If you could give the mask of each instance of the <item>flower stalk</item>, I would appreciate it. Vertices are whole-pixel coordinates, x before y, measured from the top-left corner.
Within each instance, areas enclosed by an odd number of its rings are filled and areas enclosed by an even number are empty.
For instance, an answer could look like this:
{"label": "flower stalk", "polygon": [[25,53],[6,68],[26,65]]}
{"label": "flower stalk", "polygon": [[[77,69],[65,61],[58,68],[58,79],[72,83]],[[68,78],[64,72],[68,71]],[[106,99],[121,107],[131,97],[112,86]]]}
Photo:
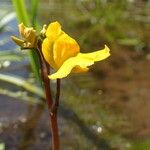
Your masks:
{"label": "flower stalk", "polygon": [[58,130],[57,113],[59,103],[60,93],[60,79],[57,79],[57,86],[56,93],[56,97],[55,101],[53,101],[51,93],[50,82],[50,78],[49,80],[48,76],[50,72],[50,68],[46,61],[45,60],[42,53],[41,52],[41,44],[40,39],[37,44],[37,52],[40,59],[41,69],[41,75],[43,79],[43,82],[45,90],[46,99],[48,107],[49,115],[49,120],[51,127],[50,125],[51,130],[52,140],[52,150],[59,150],[59,135]]}

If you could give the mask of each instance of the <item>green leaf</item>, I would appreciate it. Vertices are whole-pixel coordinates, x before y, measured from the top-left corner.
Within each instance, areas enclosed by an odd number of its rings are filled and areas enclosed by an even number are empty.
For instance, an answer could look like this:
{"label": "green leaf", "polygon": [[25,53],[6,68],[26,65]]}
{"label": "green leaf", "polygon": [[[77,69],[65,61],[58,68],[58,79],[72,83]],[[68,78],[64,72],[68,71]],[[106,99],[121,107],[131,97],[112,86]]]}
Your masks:
{"label": "green leaf", "polygon": [[20,23],[22,22],[27,26],[31,25],[30,24],[29,16],[28,16],[25,3],[24,0],[12,0],[12,2],[14,6],[16,12],[17,18]]}
{"label": "green leaf", "polygon": [[36,28],[37,26],[36,22],[37,12],[39,1],[40,0],[31,0],[31,18],[32,26]]}

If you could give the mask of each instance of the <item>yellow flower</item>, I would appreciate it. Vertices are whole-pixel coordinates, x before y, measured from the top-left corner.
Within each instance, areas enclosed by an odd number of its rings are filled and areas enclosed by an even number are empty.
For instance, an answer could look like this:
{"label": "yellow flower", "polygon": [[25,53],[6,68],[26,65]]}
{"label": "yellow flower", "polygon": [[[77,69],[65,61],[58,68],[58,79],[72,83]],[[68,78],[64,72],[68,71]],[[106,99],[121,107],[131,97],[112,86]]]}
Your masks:
{"label": "yellow flower", "polygon": [[52,79],[63,78],[70,74],[72,72],[79,73],[88,71],[88,66],[90,66],[94,64],[94,62],[100,61],[107,58],[109,55],[110,57],[109,49],[105,44],[105,48],[102,50],[97,50],[99,51],[83,54],[85,53],[80,53],[80,48],[77,42],[67,34],[63,31],[61,29],[61,25],[57,22],[52,22],[54,23],[50,23],[46,31],[46,37],[43,42],[42,45],[42,52],[45,59],[49,64],[52,68],[56,70],[56,73],[49,75],[49,78]]}
{"label": "yellow flower", "polygon": [[29,28],[23,25],[25,24],[22,23],[18,25],[19,29],[19,32],[23,39],[19,39],[19,38],[13,36],[11,37],[12,39],[15,43],[23,48],[35,48],[36,36],[36,31],[32,28],[33,27]]}

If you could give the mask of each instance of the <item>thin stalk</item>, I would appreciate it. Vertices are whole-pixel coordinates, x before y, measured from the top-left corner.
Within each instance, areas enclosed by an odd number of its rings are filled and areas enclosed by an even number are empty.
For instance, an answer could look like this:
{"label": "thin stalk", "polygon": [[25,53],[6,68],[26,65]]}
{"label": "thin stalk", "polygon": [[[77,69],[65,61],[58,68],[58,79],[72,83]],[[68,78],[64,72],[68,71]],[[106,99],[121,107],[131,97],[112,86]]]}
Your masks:
{"label": "thin stalk", "polygon": [[[53,101],[51,93],[50,85],[50,81],[48,77],[49,73],[49,66],[45,60],[41,52],[41,44],[39,41],[38,45],[38,49],[37,51],[40,59],[41,65],[41,71],[43,79],[44,87],[45,89],[46,99],[48,106],[50,123],[51,127],[50,125],[52,137],[52,150],[59,150],[59,136],[58,129],[57,114],[57,108],[58,106],[55,104],[59,104],[60,90],[60,80],[57,80],[57,89],[55,102]],[[54,109],[52,108],[56,108],[56,109]],[[56,105],[57,107],[55,107]],[[56,111],[53,111],[54,110]]]}
{"label": "thin stalk", "polygon": [[54,132],[52,132],[52,136],[56,138],[52,140],[53,143],[52,144],[53,148],[52,146],[53,150],[59,150],[60,147],[59,142],[59,134],[58,130],[59,132],[57,118],[58,118],[57,116],[57,112],[59,104],[60,96],[60,84],[61,82],[60,81],[62,80],[58,79],[57,80],[56,95],[55,101],[53,105],[53,107],[50,114],[51,122],[51,128],[53,129],[50,129]]}
{"label": "thin stalk", "polygon": [[52,114],[54,115],[50,115],[51,130],[52,138],[52,150],[59,150],[60,149],[59,140],[58,126],[57,117],[57,112],[55,113]]}
{"label": "thin stalk", "polygon": [[60,93],[60,88],[61,80],[59,79],[57,79],[57,83],[56,96],[55,103],[56,109],[57,109],[59,105]]}
{"label": "thin stalk", "polygon": [[51,115],[55,114],[56,112],[57,114],[57,110],[59,106],[60,96],[60,86],[61,80],[59,79],[57,79],[57,81],[56,85],[57,83],[56,88],[56,93],[55,102],[53,102],[53,105],[51,111]]}
{"label": "thin stalk", "polygon": [[52,150],[59,150],[59,139],[58,128],[57,115],[57,111],[52,112],[53,106],[53,102],[51,94],[50,85],[50,81],[48,77],[49,73],[48,68],[45,61],[43,62],[42,63],[42,67],[41,67],[44,84],[46,97],[47,102],[48,106],[50,121],[50,125],[52,137]]}

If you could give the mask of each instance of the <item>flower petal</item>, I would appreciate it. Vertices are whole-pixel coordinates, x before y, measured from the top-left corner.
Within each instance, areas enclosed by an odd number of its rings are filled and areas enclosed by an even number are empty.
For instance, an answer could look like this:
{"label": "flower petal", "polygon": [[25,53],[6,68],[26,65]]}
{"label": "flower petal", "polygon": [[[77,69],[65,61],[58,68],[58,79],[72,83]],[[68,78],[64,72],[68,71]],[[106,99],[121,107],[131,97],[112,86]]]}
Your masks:
{"label": "flower petal", "polygon": [[75,40],[65,33],[63,33],[54,43],[53,50],[54,60],[58,68],[60,68],[60,67],[64,62],[66,60],[71,57],[72,57],[76,56],[79,52],[80,48],[78,44]]}
{"label": "flower petal", "polygon": [[94,52],[88,53],[80,53],[80,57],[87,59],[94,60],[94,62],[100,61],[107,58],[109,55],[110,57],[110,50],[105,44],[105,48],[103,50],[99,50]]}
{"label": "flower petal", "polygon": [[57,72],[49,76],[50,79],[64,78],[65,77],[71,72],[73,68],[78,66],[84,69],[85,69],[89,66],[93,65],[95,63],[93,62],[99,61],[105,59],[110,55],[109,50],[109,49],[106,45],[105,48],[102,50],[90,53],[84,54],[80,53],[76,56],[74,57],[72,57],[66,60]]}
{"label": "flower petal", "polygon": [[88,71],[90,69],[86,67],[84,68],[79,67],[81,66],[77,66],[73,68],[71,72],[74,73],[83,73]]}
{"label": "flower petal", "polygon": [[53,42],[47,38],[45,38],[42,44],[42,52],[45,59],[50,66],[56,69],[56,65],[53,58]]}
{"label": "flower petal", "polygon": [[54,41],[62,32],[61,27],[61,25],[56,21],[57,22],[50,23],[46,31],[46,36],[50,38],[50,39]]}

